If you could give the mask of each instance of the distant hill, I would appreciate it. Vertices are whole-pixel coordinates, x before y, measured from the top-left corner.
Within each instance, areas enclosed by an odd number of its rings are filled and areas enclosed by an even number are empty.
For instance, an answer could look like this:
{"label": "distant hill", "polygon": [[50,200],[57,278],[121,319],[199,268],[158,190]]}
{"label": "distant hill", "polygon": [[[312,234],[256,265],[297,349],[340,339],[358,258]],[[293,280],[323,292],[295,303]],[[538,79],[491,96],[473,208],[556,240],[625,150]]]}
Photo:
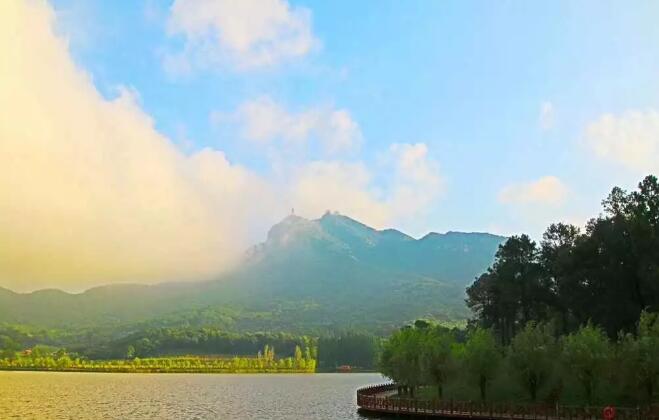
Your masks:
{"label": "distant hill", "polygon": [[212,281],[193,283],[165,283],[157,285],[115,285],[94,288],[80,294],[71,294],[56,290],[43,290],[23,295],[0,288],[0,321],[49,326],[71,326],[147,322],[156,323],[219,324],[229,329],[309,331],[323,329],[359,328],[388,329],[421,316],[447,320],[464,319],[468,314],[464,304],[464,288],[490,265],[498,246],[506,238],[485,233],[431,233],[418,240],[396,230],[376,230],[343,215],[328,213],[318,220],[309,220],[292,215],[272,227],[265,242],[248,250],[244,261],[238,268]]}

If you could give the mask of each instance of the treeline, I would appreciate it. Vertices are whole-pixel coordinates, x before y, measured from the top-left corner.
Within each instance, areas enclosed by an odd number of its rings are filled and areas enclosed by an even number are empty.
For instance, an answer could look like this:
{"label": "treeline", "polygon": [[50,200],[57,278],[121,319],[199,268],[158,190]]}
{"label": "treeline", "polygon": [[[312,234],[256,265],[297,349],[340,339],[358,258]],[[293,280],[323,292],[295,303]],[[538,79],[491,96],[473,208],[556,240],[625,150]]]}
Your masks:
{"label": "treeline", "polygon": [[659,378],[659,319],[657,315],[643,312],[634,333],[620,335],[616,341],[611,341],[602,329],[588,323],[567,335],[557,337],[550,324],[537,324],[531,321],[518,331],[507,346],[501,346],[491,330],[479,327],[471,329],[467,337],[445,328],[421,322],[396,332],[384,345],[380,362],[380,371],[400,385],[399,392],[412,397],[466,400],[529,401],[546,403],[589,404],[595,403],[618,404],[639,404],[657,401],[657,382]]}
{"label": "treeline", "polygon": [[76,334],[64,330],[44,329],[26,325],[8,324],[0,324],[0,358],[3,358],[3,354],[9,354],[36,346],[62,347],[62,343],[74,343],[79,341]]}
{"label": "treeline", "polygon": [[179,328],[152,328],[139,331],[103,344],[98,344],[89,346],[85,343],[80,343],[76,346],[72,346],[71,349],[93,359],[111,359],[124,357],[128,348],[134,349],[134,355],[142,358],[166,355],[192,354],[203,355],[242,355],[255,354],[266,345],[276,348],[279,354],[287,357],[294,356],[296,347],[309,348],[312,354],[312,358],[317,359],[316,341],[313,337],[295,335],[284,333],[244,333],[240,334],[224,331],[210,326],[198,328],[183,327]]}
{"label": "treeline", "polygon": [[22,325],[0,325],[0,356],[2,351],[14,352],[20,350],[30,349],[36,346],[45,346],[61,348],[69,352],[78,354],[89,359],[119,359],[125,357],[129,347],[133,349],[134,355],[142,358],[186,354],[209,355],[254,355],[267,345],[277,348],[278,353],[286,357],[293,356],[297,345],[302,348],[309,347],[316,358],[316,339],[308,336],[283,333],[238,333],[226,331],[210,326],[194,328],[190,327],[148,328],[140,329],[130,326],[119,326],[105,330],[72,331],[61,329],[45,329]]}
{"label": "treeline", "polygon": [[610,338],[615,338],[620,333],[633,332],[642,311],[659,311],[659,185],[655,176],[648,176],[638,184],[637,191],[627,192],[616,186],[603,202],[603,213],[589,221],[583,233],[577,226],[561,223],[549,225],[539,246],[526,235],[514,236],[499,248],[493,266],[467,289],[467,304],[475,313],[478,325],[492,329],[501,344],[506,345],[529,322],[551,322],[561,334],[567,334],[590,322],[603,328]]}
{"label": "treeline", "polygon": [[322,336],[318,340],[318,352],[319,368],[326,370],[334,370],[340,366],[346,365],[366,370],[372,370],[376,368],[377,359],[380,349],[382,339],[371,334],[362,332],[346,332],[339,334]]}
{"label": "treeline", "polygon": [[276,333],[252,332],[238,333],[224,330],[214,326],[192,327],[187,326],[175,327],[137,327],[130,325],[122,325],[83,330],[55,329],[46,329],[27,325],[7,324],[0,324],[0,353],[4,350],[13,351],[28,349],[38,345],[62,348],[90,359],[116,359],[125,357],[129,345],[135,349],[135,355],[139,357],[152,357],[166,355],[188,354],[211,355],[246,355],[255,354],[266,345],[275,347],[282,356],[293,356],[296,346],[310,348],[316,358],[317,338],[280,332]]}
{"label": "treeline", "polygon": [[0,360],[0,369],[9,370],[89,371],[98,372],[130,372],[141,373],[145,372],[174,373],[188,372],[193,373],[314,373],[316,368],[316,362],[309,347],[302,351],[301,347],[295,346],[293,357],[277,358],[273,347],[267,345],[254,357],[204,357],[192,356],[145,358],[136,357],[132,354],[135,350],[129,347],[126,359],[108,360],[91,360],[74,354],[70,354],[60,349],[56,350],[45,346],[37,346],[28,352],[17,352],[9,354],[6,350]]}
{"label": "treeline", "polygon": [[309,336],[284,333],[237,333],[225,331],[212,326],[200,327],[153,327],[140,329],[126,335],[123,331],[131,327],[117,327],[115,331],[79,331],[75,333],[64,330],[44,329],[20,325],[0,325],[0,359],[28,349],[52,353],[61,350],[87,360],[113,360],[136,357],[143,358],[156,358],[164,356],[189,355],[205,355],[242,356],[255,354],[266,346],[277,349],[277,353],[283,357],[294,357],[296,347],[309,348],[311,358],[318,360],[319,367],[326,371],[334,371],[338,366],[346,365],[365,370],[374,370],[382,339],[367,332],[348,331],[324,335],[319,338]]}

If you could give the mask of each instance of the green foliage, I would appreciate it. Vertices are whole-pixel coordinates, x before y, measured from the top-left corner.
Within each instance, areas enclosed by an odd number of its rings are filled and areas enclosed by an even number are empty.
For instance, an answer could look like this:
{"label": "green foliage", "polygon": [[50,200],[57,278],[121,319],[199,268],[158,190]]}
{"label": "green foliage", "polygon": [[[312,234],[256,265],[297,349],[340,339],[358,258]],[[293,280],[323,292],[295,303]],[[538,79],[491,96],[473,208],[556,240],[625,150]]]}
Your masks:
{"label": "green foliage", "polygon": [[457,359],[461,352],[458,340],[461,336],[458,332],[423,320],[415,322],[413,326],[407,326],[394,333],[390,338],[383,343],[379,361],[379,368],[382,373],[394,380],[409,391],[412,396],[418,386],[425,385],[433,385],[436,389],[437,398],[442,398],[444,385],[458,368]]}
{"label": "green foliage", "polygon": [[[526,235],[510,237],[497,251],[494,264],[486,273],[481,276],[481,281],[468,289],[469,298],[468,303],[471,308],[481,313],[483,317],[491,321],[491,326],[496,327],[500,334],[502,343],[507,344],[516,331],[519,324],[524,325],[529,321],[536,318],[543,307],[538,305],[534,298],[541,292],[540,275],[540,267],[537,261],[538,251],[535,243]],[[495,304],[488,302],[482,303],[483,298],[490,300]]]}
{"label": "green foliage", "polygon": [[481,400],[487,399],[487,390],[490,383],[497,371],[501,357],[500,350],[497,345],[494,336],[490,330],[481,328],[476,328],[470,335],[465,345],[461,356],[464,362],[464,367],[477,382],[479,387]]}
{"label": "green foliage", "polygon": [[127,359],[131,359],[135,358],[136,351],[133,345],[129,345],[126,352],[126,357]]}
{"label": "green foliage", "polygon": [[385,345],[383,351],[383,356],[381,362],[381,369],[382,373],[394,379],[401,384],[409,388],[413,397],[415,387],[422,384],[423,377],[422,368],[420,362],[420,357],[425,331],[412,327],[406,327],[392,335]]}
{"label": "green foliage", "polygon": [[277,348],[284,356],[294,356],[296,346],[303,347],[316,347],[315,339],[305,336],[301,336],[284,333],[245,333],[241,334],[224,331],[217,328],[210,327],[196,328],[185,327],[181,328],[147,328],[119,338],[112,338],[102,343],[96,343],[90,347],[83,340],[69,343],[68,347],[77,352],[94,359],[127,358],[126,350],[132,347],[134,351],[133,356],[143,357],[151,357],[165,355],[196,354],[201,355],[255,354],[266,345]]}
{"label": "green foliage", "polygon": [[43,358],[49,356],[57,358],[64,353],[64,347],[69,353],[86,360],[146,359],[193,355],[212,358],[225,358],[233,355],[260,354],[264,360],[272,361],[276,360],[275,347],[285,362],[289,358],[295,361],[292,366],[303,369],[308,369],[312,359],[314,371],[318,354],[317,339],[307,336],[302,336],[283,333],[231,333],[210,327],[200,328],[149,328],[121,336],[121,329],[112,330],[109,336],[96,336],[83,332],[74,335],[64,330],[40,330],[29,327],[13,325],[0,326],[0,359],[11,359],[24,350],[34,358]]}
{"label": "green foliage", "polygon": [[577,331],[563,338],[562,347],[562,358],[563,362],[571,373],[576,377],[581,384],[588,403],[592,402],[593,393],[598,385],[602,380],[611,359],[611,346],[607,337],[601,328],[588,324]]}
{"label": "green foliage", "polygon": [[521,383],[528,393],[532,401],[536,400],[539,389],[545,384],[553,370],[557,352],[555,340],[550,330],[547,325],[536,324],[532,321],[527,324],[525,328],[514,337],[508,350],[509,365],[513,368]]}
{"label": "green foliage", "polygon": [[0,335],[0,358],[9,358],[13,359],[16,355],[16,353],[21,349],[20,344],[10,337],[4,335]]}
{"label": "green foliage", "polygon": [[632,406],[657,402],[657,387],[659,379],[659,314],[643,312],[635,334],[621,335],[617,343],[611,341],[604,330],[589,323],[573,333],[555,338],[552,326],[530,322],[514,336],[508,346],[499,347],[491,330],[478,327],[469,330],[466,341],[462,342],[463,334],[425,322],[417,322],[394,333],[383,345],[380,360],[380,371],[400,385],[399,391],[415,397],[438,399],[473,400],[479,397],[483,400],[515,402],[543,402],[552,406],[558,403],[570,405],[610,404]]}
{"label": "green foliage", "polygon": [[[558,399],[563,389],[578,385],[587,403],[603,397],[629,402],[654,401],[659,373],[659,326],[655,315],[648,313],[659,311],[659,182],[655,176],[648,176],[639,183],[636,191],[628,192],[615,186],[603,203],[603,214],[589,222],[583,232],[575,226],[559,223],[549,226],[539,247],[525,235],[511,237],[499,248],[493,265],[467,289],[467,304],[477,316],[472,325],[493,329],[502,345],[512,343],[508,352],[508,364],[531,399],[535,399],[539,390],[549,379],[556,351],[550,333],[534,323],[553,325],[564,336],[560,343],[563,373],[552,386],[551,399]],[[608,339],[620,339],[614,346]]]}
{"label": "green foliage", "polygon": [[[316,368],[316,360],[302,354],[301,348],[295,357],[275,359],[273,349],[269,347],[264,350],[265,357],[258,355],[254,357],[207,357],[191,356],[123,359],[115,360],[90,360],[71,355],[61,350],[46,353],[40,352],[13,358],[0,358],[0,369],[9,370],[35,370],[113,372],[160,373],[314,373]],[[306,354],[311,355],[307,348]]]}
{"label": "green foliage", "polygon": [[645,396],[648,401],[652,401],[657,386],[657,382],[659,378],[659,315],[643,312],[640,319],[636,336],[629,334],[621,338],[621,355],[620,359],[634,390],[640,390]]}
{"label": "green foliage", "polygon": [[501,343],[506,345],[514,335],[530,321],[551,322],[564,334],[571,332],[590,321],[602,327],[610,338],[615,338],[621,330],[625,333],[633,331],[643,310],[659,311],[659,183],[655,176],[649,176],[639,183],[637,190],[630,193],[616,187],[603,202],[604,213],[589,222],[583,234],[577,227],[558,223],[549,226],[539,247],[525,235],[511,237],[499,248],[493,265],[468,288],[468,305],[476,315],[480,326],[494,329]]}
{"label": "green foliage", "polygon": [[443,386],[449,378],[454,372],[455,368],[454,351],[455,339],[448,329],[438,326],[436,327],[427,327],[421,345],[420,363],[422,371],[426,374],[428,383],[435,385],[437,388],[437,396],[440,400],[443,396]]}
{"label": "green foliage", "polygon": [[374,369],[377,357],[380,350],[380,339],[371,334],[356,332],[345,332],[337,335],[326,335],[322,336],[318,339],[319,363],[321,369],[334,369],[339,366],[346,365],[363,369],[370,370]]}

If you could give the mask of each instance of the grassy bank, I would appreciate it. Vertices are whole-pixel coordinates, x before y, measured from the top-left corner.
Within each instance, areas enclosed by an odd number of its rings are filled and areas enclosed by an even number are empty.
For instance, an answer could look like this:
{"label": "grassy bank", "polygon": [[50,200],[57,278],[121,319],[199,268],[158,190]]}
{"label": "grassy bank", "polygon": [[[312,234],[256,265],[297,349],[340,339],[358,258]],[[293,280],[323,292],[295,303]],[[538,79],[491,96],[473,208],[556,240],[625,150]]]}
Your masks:
{"label": "grassy bank", "polygon": [[0,359],[0,370],[45,371],[86,372],[155,373],[315,373],[316,363],[315,359],[297,358],[288,358],[272,359],[261,357],[235,357],[229,358],[188,356],[182,357],[135,358],[131,359],[109,360],[86,360],[63,355],[59,357],[35,357],[23,356],[10,359]]}

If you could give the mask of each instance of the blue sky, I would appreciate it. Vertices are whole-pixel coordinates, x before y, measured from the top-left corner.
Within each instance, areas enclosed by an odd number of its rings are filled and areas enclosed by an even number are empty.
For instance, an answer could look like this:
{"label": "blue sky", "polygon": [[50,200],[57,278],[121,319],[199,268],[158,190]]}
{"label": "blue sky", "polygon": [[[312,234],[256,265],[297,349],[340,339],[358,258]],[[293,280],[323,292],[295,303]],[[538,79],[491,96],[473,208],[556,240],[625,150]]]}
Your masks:
{"label": "blue sky", "polygon": [[[145,281],[179,277],[176,267],[216,267],[224,263],[208,256],[240,249],[263,238],[268,227],[295,208],[297,213],[314,219],[327,210],[336,210],[377,227],[395,227],[418,237],[430,231],[487,231],[505,234],[527,232],[538,240],[548,223],[565,220],[581,225],[600,211],[600,202],[615,184],[630,189],[646,174],[659,172],[659,3],[648,1],[498,1],[367,1],[229,0],[123,1],[44,0],[3,3],[1,27],[6,55],[0,87],[11,94],[0,100],[2,114],[0,155],[22,158],[3,162],[15,184],[0,184],[0,192],[9,194],[0,209],[18,229],[2,229],[26,262],[3,274],[49,285],[50,278],[89,278],[93,260],[118,244],[126,247],[126,259],[109,265],[101,282],[144,274]],[[52,270],[36,273],[26,271],[47,247],[62,250]],[[165,254],[173,269],[160,272],[131,266],[135,254],[158,262]],[[180,249],[158,248],[174,237]],[[73,259],[89,249],[89,262]],[[42,224],[50,235],[31,231]],[[77,242],[79,249],[61,246]]]}
{"label": "blue sky", "polygon": [[[423,142],[439,164],[446,190],[423,219],[401,223],[418,235],[429,230],[495,230],[507,233],[527,230],[538,236],[548,218],[526,220],[497,199],[500,190],[510,184],[531,182],[545,176],[557,176],[571,192],[568,202],[553,214],[579,220],[597,213],[602,196],[614,185],[632,186],[645,171],[632,171],[600,164],[580,142],[585,125],[606,113],[620,114],[629,109],[645,110],[658,105],[659,35],[656,25],[659,7],[655,2],[461,2],[411,1],[407,2],[293,1],[290,7],[309,9],[313,34],[320,44],[306,55],[276,65],[242,71],[227,66],[195,70],[188,74],[169,74],[163,66],[162,53],[183,43],[181,36],[169,36],[166,29],[171,3],[151,1],[138,8],[133,2],[90,2],[55,0],[54,7],[62,17],[60,30],[70,37],[73,56],[91,74],[98,89],[111,98],[117,85],[129,86],[139,92],[140,103],[162,133],[194,150],[209,146],[224,150],[229,158],[264,174],[271,170],[263,157],[248,150],[235,138],[240,136],[214,127],[209,116],[214,111],[231,112],[247,100],[266,95],[290,109],[300,110],[323,103],[347,110],[360,128],[364,140],[356,158],[372,165],[388,144]],[[551,104],[553,124],[543,129],[539,121],[543,103]]]}

